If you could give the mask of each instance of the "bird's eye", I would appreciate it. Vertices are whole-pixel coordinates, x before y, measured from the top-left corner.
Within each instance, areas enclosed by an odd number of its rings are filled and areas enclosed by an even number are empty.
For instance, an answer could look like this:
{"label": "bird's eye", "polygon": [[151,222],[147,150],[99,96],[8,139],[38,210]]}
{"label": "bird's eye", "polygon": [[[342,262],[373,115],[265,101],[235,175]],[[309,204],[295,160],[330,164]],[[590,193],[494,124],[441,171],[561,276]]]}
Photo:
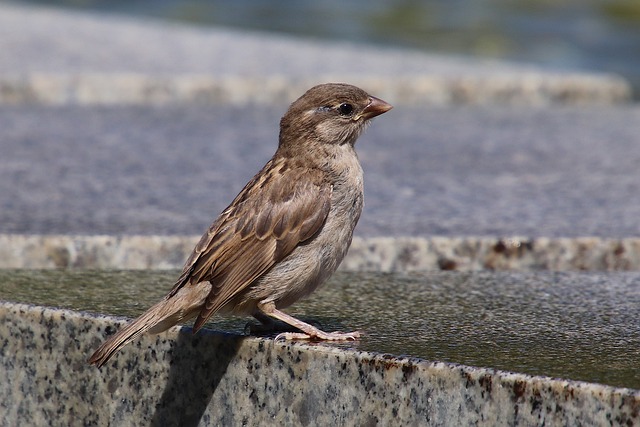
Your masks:
{"label": "bird's eye", "polygon": [[346,116],[350,115],[353,111],[353,107],[351,104],[347,103],[342,103],[338,108],[340,115]]}

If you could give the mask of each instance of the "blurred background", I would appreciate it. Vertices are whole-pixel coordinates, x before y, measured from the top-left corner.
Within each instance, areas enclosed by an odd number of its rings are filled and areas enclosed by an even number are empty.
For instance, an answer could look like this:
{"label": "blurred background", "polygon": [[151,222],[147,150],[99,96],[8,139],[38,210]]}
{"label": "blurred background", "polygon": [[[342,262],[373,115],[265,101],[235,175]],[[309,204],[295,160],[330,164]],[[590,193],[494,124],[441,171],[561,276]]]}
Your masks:
{"label": "blurred background", "polygon": [[147,16],[206,26],[211,25],[272,32],[305,37],[412,48],[426,51],[529,62],[559,68],[614,72],[626,77],[633,85],[636,100],[640,94],[640,0],[350,0],[291,0],[269,1],[243,0],[226,1],[218,0],[69,0],[46,1],[24,0],[17,3],[29,3],[139,16]]}

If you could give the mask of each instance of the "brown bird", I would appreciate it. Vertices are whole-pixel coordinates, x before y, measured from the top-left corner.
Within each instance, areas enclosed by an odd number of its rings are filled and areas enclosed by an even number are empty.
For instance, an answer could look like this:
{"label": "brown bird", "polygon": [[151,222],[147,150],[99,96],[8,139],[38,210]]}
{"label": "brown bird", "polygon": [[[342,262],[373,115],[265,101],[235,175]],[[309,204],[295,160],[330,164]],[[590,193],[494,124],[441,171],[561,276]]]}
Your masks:
{"label": "brown bird", "polygon": [[280,311],[313,292],[335,271],[347,252],[363,206],[363,172],[354,149],[354,144],[370,119],[390,110],[392,106],[356,87],[345,84],[324,84],[313,87],[292,104],[280,122],[279,145],[273,157],[220,215],[203,236],[186,262],[181,275],[166,297],[103,343],[87,361],[101,367],[125,345],[145,332],[159,333],[180,322],[196,317],[193,329],[195,334],[214,313],[252,315],[266,325],[276,319],[296,328],[302,332],[281,334],[276,338],[336,340],[355,339],[360,333],[325,332]]}

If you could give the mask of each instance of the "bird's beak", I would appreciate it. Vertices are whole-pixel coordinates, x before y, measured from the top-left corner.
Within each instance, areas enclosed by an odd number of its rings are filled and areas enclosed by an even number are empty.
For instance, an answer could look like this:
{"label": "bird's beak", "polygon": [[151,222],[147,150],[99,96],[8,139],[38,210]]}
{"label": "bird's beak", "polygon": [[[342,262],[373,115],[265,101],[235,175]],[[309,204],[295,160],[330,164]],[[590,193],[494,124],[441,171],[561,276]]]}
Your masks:
{"label": "bird's beak", "polygon": [[393,108],[390,104],[376,97],[370,96],[370,102],[363,110],[355,119],[358,120],[361,118],[368,120],[372,118],[382,114],[388,111]]}

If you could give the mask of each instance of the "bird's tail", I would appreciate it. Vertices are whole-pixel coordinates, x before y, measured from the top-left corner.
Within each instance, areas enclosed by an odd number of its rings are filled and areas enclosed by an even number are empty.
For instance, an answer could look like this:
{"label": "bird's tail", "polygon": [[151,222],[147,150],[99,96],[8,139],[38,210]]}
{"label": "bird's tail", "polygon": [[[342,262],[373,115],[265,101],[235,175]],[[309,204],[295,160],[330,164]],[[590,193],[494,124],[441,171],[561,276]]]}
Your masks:
{"label": "bird's tail", "polygon": [[88,363],[101,367],[116,353],[126,345],[146,332],[154,333],[160,333],[177,324],[193,317],[200,311],[211,288],[209,282],[202,282],[195,286],[187,286],[174,295],[166,298],[153,306],[139,317],[121,329],[101,345],[88,360]]}

